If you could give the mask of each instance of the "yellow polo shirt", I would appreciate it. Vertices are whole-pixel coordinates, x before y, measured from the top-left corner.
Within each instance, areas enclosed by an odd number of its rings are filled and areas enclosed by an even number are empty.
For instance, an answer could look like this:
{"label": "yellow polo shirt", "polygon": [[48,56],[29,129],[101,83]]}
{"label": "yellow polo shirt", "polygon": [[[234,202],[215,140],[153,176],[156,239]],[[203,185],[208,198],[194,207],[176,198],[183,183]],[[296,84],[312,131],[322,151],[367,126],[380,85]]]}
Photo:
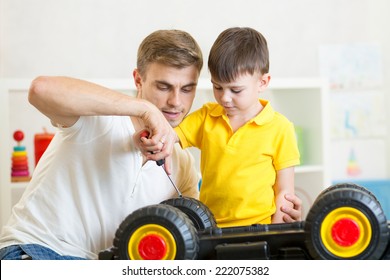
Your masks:
{"label": "yellow polo shirt", "polygon": [[187,116],[179,126],[175,128],[183,148],[194,146],[201,150],[201,164],[202,183],[200,191],[200,200],[210,208],[214,215],[219,226],[224,227],[248,225],[259,223],[271,223],[271,217],[275,212],[275,203],[273,187],[276,176],[276,171],[299,164],[299,156],[293,124],[284,116],[274,111],[268,101],[259,99],[264,108],[257,116],[233,133],[228,118],[225,114],[223,107],[216,103],[207,103],[203,107]]}

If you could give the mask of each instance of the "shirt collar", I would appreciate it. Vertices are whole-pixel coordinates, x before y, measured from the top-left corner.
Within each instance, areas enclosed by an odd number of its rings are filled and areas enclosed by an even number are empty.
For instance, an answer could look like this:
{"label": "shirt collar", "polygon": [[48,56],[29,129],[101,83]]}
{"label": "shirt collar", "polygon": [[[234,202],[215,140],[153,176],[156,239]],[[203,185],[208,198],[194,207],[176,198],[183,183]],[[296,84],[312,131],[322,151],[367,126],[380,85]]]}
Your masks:
{"label": "shirt collar", "polygon": [[[275,112],[268,100],[259,99],[259,102],[262,104],[263,108],[261,112],[250,121],[255,123],[258,125],[263,125],[269,122],[273,119]],[[210,112],[210,115],[214,117],[220,117],[226,115],[222,106],[218,105]]]}

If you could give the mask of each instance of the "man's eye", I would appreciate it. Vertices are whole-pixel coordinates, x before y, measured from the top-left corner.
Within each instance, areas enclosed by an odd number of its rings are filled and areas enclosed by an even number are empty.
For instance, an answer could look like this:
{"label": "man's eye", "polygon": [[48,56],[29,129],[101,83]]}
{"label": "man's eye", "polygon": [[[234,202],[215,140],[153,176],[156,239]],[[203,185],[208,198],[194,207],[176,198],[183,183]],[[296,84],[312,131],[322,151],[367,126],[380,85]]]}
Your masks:
{"label": "man's eye", "polygon": [[182,89],[183,92],[188,93],[192,92],[193,91],[193,87],[186,87]]}
{"label": "man's eye", "polygon": [[158,86],[157,88],[162,91],[166,91],[170,89],[166,86]]}

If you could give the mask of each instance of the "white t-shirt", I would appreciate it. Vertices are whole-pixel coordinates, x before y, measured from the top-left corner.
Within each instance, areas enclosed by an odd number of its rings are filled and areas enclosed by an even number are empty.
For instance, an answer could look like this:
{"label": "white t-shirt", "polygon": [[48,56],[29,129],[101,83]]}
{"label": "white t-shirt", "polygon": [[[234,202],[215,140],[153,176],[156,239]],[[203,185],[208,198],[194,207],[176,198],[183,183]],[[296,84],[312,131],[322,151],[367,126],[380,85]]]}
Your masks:
{"label": "white t-shirt", "polygon": [[[151,160],[142,166],[142,154],[135,148],[132,137],[134,128],[129,117],[111,116],[95,116],[93,117],[82,117],[71,128],[60,128],[34,171],[32,179],[19,202],[13,207],[11,216],[7,224],[3,227],[0,239],[0,248],[17,244],[38,244],[48,247],[62,255],[70,255],[90,259],[96,259],[99,252],[112,246],[115,232],[122,221],[134,210],[147,205],[159,203],[169,198],[178,196],[162,167]],[[190,154],[176,145],[173,156],[171,177],[184,196],[198,197],[197,185],[199,178],[194,165],[194,161]]]}

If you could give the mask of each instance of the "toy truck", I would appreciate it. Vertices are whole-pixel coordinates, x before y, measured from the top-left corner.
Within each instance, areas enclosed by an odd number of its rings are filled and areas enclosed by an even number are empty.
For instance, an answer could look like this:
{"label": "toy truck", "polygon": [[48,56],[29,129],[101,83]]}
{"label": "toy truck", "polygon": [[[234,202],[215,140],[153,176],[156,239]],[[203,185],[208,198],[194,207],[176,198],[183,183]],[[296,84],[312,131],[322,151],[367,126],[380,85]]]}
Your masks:
{"label": "toy truck", "polygon": [[320,193],[310,210],[305,221],[281,224],[257,224],[249,226],[225,228],[218,227],[212,214],[208,208],[198,200],[184,197],[167,200],[157,205],[148,206],[135,211],[122,222],[116,232],[112,247],[99,253],[99,259],[143,260],[204,259],[243,259],[247,260],[264,259],[390,259],[390,224],[387,220],[379,202],[374,195],[364,187],[354,184],[343,183],[331,186]]}

